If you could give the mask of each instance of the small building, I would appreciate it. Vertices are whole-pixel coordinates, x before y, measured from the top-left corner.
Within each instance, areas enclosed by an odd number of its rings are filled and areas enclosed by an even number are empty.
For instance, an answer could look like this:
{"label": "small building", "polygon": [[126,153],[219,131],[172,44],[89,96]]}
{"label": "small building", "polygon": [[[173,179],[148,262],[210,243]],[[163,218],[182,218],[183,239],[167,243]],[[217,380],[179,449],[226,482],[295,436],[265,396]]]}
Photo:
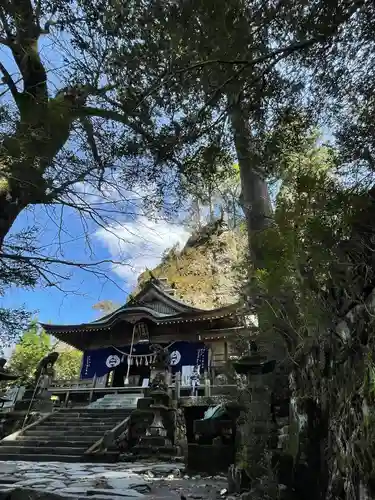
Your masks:
{"label": "small building", "polygon": [[241,333],[245,334],[249,331],[245,324],[242,306],[238,303],[211,310],[205,310],[188,305],[175,297],[174,292],[164,279],[154,280],[148,282],[133,299],[115,311],[93,322],[73,325],[60,325],[42,324],[43,328],[50,334],[63,342],[84,352],[80,377],[83,382],[95,380],[94,386],[104,388],[139,387],[146,386],[151,375],[150,370],[155,353],[151,347],[155,343],[168,348],[170,355],[170,370],[172,378],[178,373],[181,386],[189,386],[191,376],[194,370],[199,372],[201,376],[205,373],[212,381],[220,372],[230,356],[232,342]]}

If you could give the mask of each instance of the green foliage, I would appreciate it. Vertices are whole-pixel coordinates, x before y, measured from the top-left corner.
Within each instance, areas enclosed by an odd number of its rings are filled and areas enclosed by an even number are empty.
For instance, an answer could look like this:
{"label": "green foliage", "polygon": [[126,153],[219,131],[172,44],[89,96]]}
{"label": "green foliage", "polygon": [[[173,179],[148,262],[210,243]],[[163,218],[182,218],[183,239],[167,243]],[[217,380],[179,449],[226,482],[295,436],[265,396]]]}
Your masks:
{"label": "green foliage", "polygon": [[55,375],[56,379],[61,380],[70,380],[79,378],[82,361],[83,353],[76,349],[72,348],[68,348],[61,351],[58,359],[55,365]]}
{"label": "green foliage", "polygon": [[133,293],[129,293],[129,295],[127,297],[126,304],[130,305],[134,303],[134,297],[135,297]]}
{"label": "green foliage", "polygon": [[238,224],[240,210],[239,201],[241,188],[240,187],[240,178],[238,164],[233,165],[232,156],[223,150],[216,148],[208,147],[201,152],[191,163],[186,166],[182,183],[182,187],[192,199],[189,209],[189,221],[192,222],[193,229],[198,229],[206,222],[213,222],[219,215],[228,220],[229,226],[233,228]]}
{"label": "green foliage", "polygon": [[177,259],[180,252],[179,247],[179,243],[176,243],[175,245],[168,249],[164,250],[164,251],[161,257],[161,264],[163,265],[167,264],[169,260]]}
{"label": "green foliage", "polygon": [[259,294],[266,299],[259,314],[263,321],[263,327],[273,328],[279,322],[278,327],[286,328],[286,334],[297,344],[319,324],[321,329],[326,322],[323,317],[327,312],[327,305],[322,300],[322,292],[329,281],[332,265],[335,261],[337,245],[345,235],[350,211],[344,200],[349,204],[350,194],[344,192],[333,176],[334,158],[330,149],[315,144],[316,136],[309,136],[300,150],[285,152],[282,176],[282,183],[277,198],[275,214],[275,224],[256,238],[254,243],[264,254],[264,268],[256,270],[254,284]]}
{"label": "green foliage", "polygon": [[60,354],[55,366],[56,374],[56,378],[63,379],[70,379],[78,377],[82,359],[82,353],[76,349],[72,349],[67,346],[59,350],[59,343],[53,342],[50,336],[42,329],[38,325],[36,321],[33,321],[25,332],[24,332],[20,341],[16,346],[8,363],[10,370],[20,376],[15,383],[20,384],[27,383],[32,381],[37,367],[40,360],[52,351],[57,350]]}
{"label": "green foliage", "polygon": [[0,307],[0,356],[3,349],[10,346],[19,339],[25,329],[30,322],[32,314],[24,308],[20,308],[12,309]]}
{"label": "green foliage", "polygon": [[[185,247],[177,252],[173,249],[165,257],[159,265],[151,271],[147,270],[139,276],[136,293],[144,286],[151,277],[166,278],[169,284],[175,288],[178,295],[182,300],[195,306],[209,309],[235,301],[235,275],[232,268],[243,253],[246,245],[246,238],[244,234],[229,230],[212,230],[212,225],[204,227],[194,235],[195,239],[194,243],[188,242]],[[221,262],[225,263],[226,269],[224,274],[222,267],[217,273],[217,267]]]}
{"label": "green foliage", "polygon": [[19,343],[15,347],[14,351],[8,363],[11,370],[15,373],[20,375],[20,377],[17,381],[17,383],[26,383],[31,381],[33,377],[39,361],[51,351],[51,341],[50,337],[44,330],[40,329],[36,321],[33,321],[29,326],[28,330],[25,331]]}

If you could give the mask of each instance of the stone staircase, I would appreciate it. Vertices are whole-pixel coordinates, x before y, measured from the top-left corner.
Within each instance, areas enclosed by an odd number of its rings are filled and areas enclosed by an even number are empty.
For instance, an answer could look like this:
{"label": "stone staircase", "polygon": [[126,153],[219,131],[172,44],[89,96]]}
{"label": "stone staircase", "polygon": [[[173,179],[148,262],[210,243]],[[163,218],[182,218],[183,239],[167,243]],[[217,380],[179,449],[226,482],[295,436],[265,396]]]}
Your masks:
{"label": "stone staircase", "polygon": [[143,398],[143,394],[139,393],[134,394],[124,393],[112,393],[104,396],[104,397],[97,400],[89,405],[88,408],[93,409],[122,409],[126,408],[129,409],[133,409],[137,408],[137,403],[139,399]]}
{"label": "stone staircase", "polygon": [[[96,459],[92,456],[86,456],[84,452],[103,436],[105,432],[112,429],[129,415],[133,409],[124,406],[111,408],[109,412],[107,408],[87,408],[63,409],[49,415],[46,419],[42,420],[14,437],[9,436],[0,441],[0,461],[10,460],[29,461],[89,462]],[[101,457],[101,461],[114,462],[120,453],[115,450],[109,450]]]}

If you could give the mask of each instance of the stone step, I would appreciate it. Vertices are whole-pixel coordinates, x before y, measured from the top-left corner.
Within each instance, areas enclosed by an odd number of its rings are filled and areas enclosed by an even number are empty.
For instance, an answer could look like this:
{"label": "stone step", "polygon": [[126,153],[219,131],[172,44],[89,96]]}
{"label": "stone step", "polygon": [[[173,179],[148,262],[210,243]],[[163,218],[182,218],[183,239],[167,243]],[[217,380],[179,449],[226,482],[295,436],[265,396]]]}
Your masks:
{"label": "stone step", "polygon": [[132,403],[136,401],[142,397],[143,396],[135,396],[133,397],[105,397],[101,399],[99,399],[95,401],[88,406],[89,409],[94,407],[103,403],[109,402],[124,403]]}
{"label": "stone step", "polygon": [[[113,410],[120,410],[125,408],[123,407],[121,404],[120,406],[108,404],[109,405],[105,405],[101,406],[102,409],[108,411],[106,412],[110,412]],[[133,406],[128,405],[125,407],[126,409],[131,410],[135,410],[136,407],[137,409],[137,405],[131,405]]]}
{"label": "stone step", "polygon": [[50,420],[61,422],[79,422],[81,421],[94,422],[92,421],[99,422],[111,420],[115,420],[120,421],[130,415],[126,413],[121,415],[122,414],[111,413],[111,410],[108,410],[107,414],[99,415],[84,415],[78,416],[62,415],[56,416],[58,415],[52,415],[47,418],[44,422],[52,421]]}
{"label": "stone step", "polygon": [[36,427],[41,428],[49,429],[51,428],[56,429],[58,428],[63,430],[68,428],[75,429],[82,429],[86,430],[87,429],[96,428],[99,430],[105,428],[111,428],[117,425],[121,421],[117,420],[106,422],[108,421],[75,421],[77,422],[59,421],[58,423],[55,421],[44,421]]}
{"label": "stone step", "polygon": [[67,429],[58,428],[54,429],[52,427],[46,428],[38,428],[33,429],[29,431],[25,431],[22,435],[27,436],[40,435],[44,436],[49,439],[55,436],[66,436],[71,438],[75,437],[90,436],[94,436],[98,437],[103,436],[105,432],[110,431],[113,427],[107,428],[104,427],[99,429],[97,428],[81,429],[77,428]]}
{"label": "stone step", "polygon": [[101,429],[97,430],[96,428],[92,429],[88,432],[82,433],[80,430],[70,429],[67,430],[61,429],[52,430],[50,427],[46,430],[39,427],[34,427],[26,432],[25,430],[24,436],[41,436],[50,437],[65,436],[69,437],[76,436],[94,437],[103,436],[105,430]]}
{"label": "stone step", "polygon": [[45,454],[47,453],[39,454],[33,454],[35,453],[26,454],[8,453],[2,457],[0,452],[0,461],[8,461],[12,460],[16,461],[33,462],[55,462],[76,463],[80,463],[84,462],[89,463],[112,463],[118,460],[119,452],[111,452],[109,451],[105,453],[98,456],[92,455],[93,456],[83,455],[63,455]]}
{"label": "stone step", "polygon": [[[80,413],[78,414],[87,413],[91,413],[100,412],[101,408],[100,407],[96,408],[97,402],[93,403],[90,404],[93,406],[88,406],[84,408],[61,408],[58,410],[53,413]],[[101,402],[103,401],[99,400],[97,400]],[[117,403],[121,403],[121,400],[120,402]],[[126,407],[125,410],[126,412]]]}
{"label": "stone step", "polygon": [[168,453],[164,453],[159,452],[153,455],[152,455],[148,452],[136,452],[138,453],[134,453],[129,461],[133,462],[135,458],[138,461],[146,460],[146,461],[150,460],[151,455],[152,456],[152,460],[164,462],[171,462],[171,461],[175,462],[181,460],[181,457],[178,457],[177,454],[175,455]]}
{"label": "stone step", "polygon": [[3,442],[0,447],[0,451],[3,446],[9,447],[30,446],[34,447],[40,446],[59,447],[63,446],[78,447],[82,447],[89,448],[97,439],[70,439],[65,438],[57,439],[53,436],[51,439],[47,439],[40,437],[26,437],[22,436],[16,440]]}
{"label": "stone step", "polygon": [[51,416],[46,420],[41,423],[53,423],[57,425],[65,424],[78,425],[82,423],[86,424],[107,424],[120,422],[124,419],[128,416],[122,417],[110,417],[112,416],[104,417],[98,417],[100,418],[92,417],[87,417],[75,418],[71,419],[66,417],[59,417]]}
{"label": "stone step", "polygon": [[143,398],[143,394],[136,393],[138,394],[107,394],[102,398],[97,400],[89,405],[90,409],[113,409],[130,408],[128,409],[136,408],[139,399]]}
{"label": "stone step", "polygon": [[111,401],[120,402],[132,402],[137,400],[143,397],[142,395],[131,395],[126,396],[118,395],[117,396],[113,395],[107,395],[102,398],[98,399],[89,405],[89,408],[97,404],[99,404],[103,402]]}
{"label": "stone step", "polygon": [[132,409],[122,408],[116,409],[118,408],[113,408],[109,410],[105,408],[97,409],[91,409],[84,412],[76,412],[65,410],[60,410],[62,411],[52,413],[51,417],[55,417],[58,416],[62,418],[105,418],[110,415],[113,417],[124,418],[132,413]]}
{"label": "stone step", "polygon": [[[123,410],[124,408],[124,407],[120,406],[116,406],[112,405],[109,404],[104,406],[100,407],[108,413],[114,410]],[[130,410],[138,408],[137,407],[137,405],[133,405],[133,406],[130,407],[130,406],[125,407],[125,408],[126,409],[130,411]]]}
{"label": "stone step", "polygon": [[45,420],[26,431],[14,440],[10,441],[1,441],[0,446],[0,460],[50,461],[73,462],[99,462],[113,462],[117,460],[119,454],[118,450],[109,451],[103,454],[87,457],[84,452],[103,436],[105,432],[112,429],[131,414],[131,410],[123,409],[79,409],[75,408],[56,411]]}
{"label": "stone step", "polygon": [[87,446],[73,447],[67,446],[65,447],[61,446],[57,447],[49,446],[42,446],[38,447],[32,446],[21,446],[16,447],[5,445],[7,446],[2,445],[0,448],[0,456],[6,455],[10,453],[19,455],[36,454],[47,454],[51,455],[55,454],[60,455],[74,455],[79,456],[83,455],[87,448]]}
{"label": "stone step", "polygon": [[115,409],[122,409],[126,410],[127,408],[131,409],[136,406],[136,402],[126,402],[110,401],[106,401],[92,407],[91,410],[96,410],[105,409],[108,407],[112,407]]}
{"label": "stone step", "polygon": [[10,461],[10,460],[30,462],[64,462],[73,463],[82,461],[81,455],[60,455],[36,454],[30,453],[32,454],[26,454],[8,453],[3,457],[1,453],[1,447],[0,449],[0,460]]}
{"label": "stone step", "polygon": [[93,405],[89,407],[89,410],[96,409],[100,409],[102,406],[111,404],[121,406],[123,406],[125,409],[127,405],[131,405],[135,404],[138,400],[138,398],[135,399],[123,400],[112,399],[111,401],[110,399],[106,400],[97,400],[99,401],[91,404]]}
{"label": "stone step", "polygon": [[124,409],[119,412],[114,409],[107,409],[100,413],[96,413],[93,409],[92,413],[86,412],[81,414],[65,413],[61,414],[59,413],[55,413],[49,416],[48,419],[52,418],[64,420],[65,419],[73,420],[88,419],[97,419],[97,420],[109,418],[113,418],[120,419],[125,418],[131,414],[131,410]]}
{"label": "stone step", "polygon": [[65,418],[74,419],[89,418],[93,419],[108,418],[106,417],[117,418],[121,418],[130,415],[131,410],[123,409],[120,411],[116,410],[112,412],[107,410],[100,410],[99,412],[95,410],[91,410],[83,413],[64,412],[64,413],[57,412],[52,414],[47,418],[67,419]]}
{"label": "stone step", "polygon": [[107,395],[102,398],[100,398],[90,404],[90,406],[101,402],[108,401],[133,401],[143,397],[143,395],[135,394],[131,394],[133,395]]}
{"label": "stone step", "polygon": [[94,427],[85,429],[76,427],[74,428],[63,428],[43,427],[39,427],[33,429],[29,431],[25,431],[22,435],[27,435],[25,436],[34,435],[42,435],[48,437],[64,435],[67,436],[99,436],[104,435],[105,432],[109,431],[114,427],[99,427],[101,428]]}
{"label": "stone step", "polygon": [[107,399],[130,399],[134,398],[143,397],[143,394],[141,393],[132,392],[130,393],[110,393],[105,395],[97,400],[96,401]]}
{"label": "stone step", "polygon": [[89,409],[90,409],[94,408],[103,404],[109,403],[126,404],[132,404],[142,398],[137,396],[138,397],[130,398],[106,398],[100,399],[90,404]]}

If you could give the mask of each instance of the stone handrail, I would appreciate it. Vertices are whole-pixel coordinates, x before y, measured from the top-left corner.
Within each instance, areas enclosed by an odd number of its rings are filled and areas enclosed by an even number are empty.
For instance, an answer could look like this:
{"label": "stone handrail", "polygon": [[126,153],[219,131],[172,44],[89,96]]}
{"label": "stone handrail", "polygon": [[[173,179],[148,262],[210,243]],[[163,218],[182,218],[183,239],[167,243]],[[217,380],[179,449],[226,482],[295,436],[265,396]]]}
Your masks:
{"label": "stone handrail", "polygon": [[17,438],[25,433],[25,431],[29,431],[31,429],[42,423],[49,418],[52,414],[53,413],[47,413],[40,418],[24,427],[7,436],[6,436],[1,440],[4,441],[12,441],[17,439]]}
{"label": "stone handrail", "polygon": [[104,435],[89,448],[85,451],[84,455],[88,455],[105,452],[108,448],[114,444],[116,440],[121,434],[125,434],[129,427],[130,420],[130,416],[128,416],[118,424],[112,429],[104,433]]}

